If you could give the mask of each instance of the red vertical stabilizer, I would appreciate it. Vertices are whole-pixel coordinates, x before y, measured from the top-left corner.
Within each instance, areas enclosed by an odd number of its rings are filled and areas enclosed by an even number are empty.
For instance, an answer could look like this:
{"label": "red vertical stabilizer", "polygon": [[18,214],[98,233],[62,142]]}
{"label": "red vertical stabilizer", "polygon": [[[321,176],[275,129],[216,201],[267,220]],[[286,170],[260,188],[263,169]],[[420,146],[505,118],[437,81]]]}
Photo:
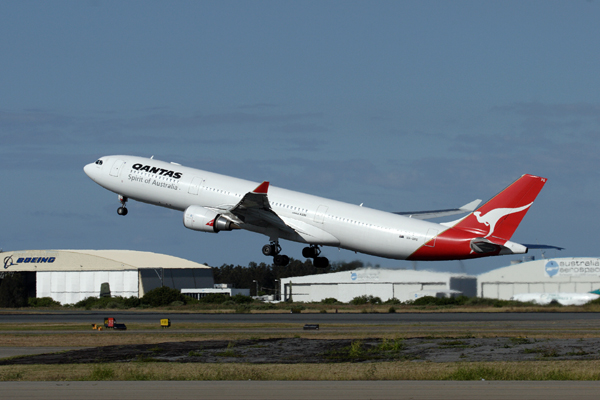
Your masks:
{"label": "red vertical stabilizer", "polygon": [[[530,175],[524,175],[518,179],[475,211],[451,227],[427,242],[406,259],[413,260],[442,260],[476,258],[500,254],[507,250],[505,246],[511,237],[546,182],[546,178]],[[514,251],[514,245],[509,247],[508,251]]]}
{"label": "red vertical stabilizer", "polygon": [[478,236],[488,238],[497,238],[506,240],[510,239],[520,223],[546,182],[546,178],[525,174],[506,188],[453,227],[459,229],[471,232]]}

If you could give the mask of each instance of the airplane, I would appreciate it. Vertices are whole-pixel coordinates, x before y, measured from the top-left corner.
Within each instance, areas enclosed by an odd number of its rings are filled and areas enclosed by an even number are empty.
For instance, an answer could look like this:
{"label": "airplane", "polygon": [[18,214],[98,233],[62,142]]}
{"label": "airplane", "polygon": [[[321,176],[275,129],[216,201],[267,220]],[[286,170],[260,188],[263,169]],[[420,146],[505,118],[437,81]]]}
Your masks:
{"label": "airplane", "polygon": [[516,294],[511,297],[511,300],[526,302],[532,302],[541,305],[549,305],[553,300],[564,306],[575,305],[577,306],[586,304],[591,301],[598,299],[600,295],[593,292],[589,292],[587,293],[526,293]]}
{"label": "airplane", "polygon": [[[84,167],[84,172],[97,184],[117,194],[121,205],[117,210],[118,215],[127,215],[126,203],[130,199],[183,212],[183,226],[193,230],[213,233],[242,229],[269,236],[269,243],[261,247],[264,256],[272,256],[274,265],[285,266],[291,259],[281,253],[280,239],[307,244],[302,251],[303,257],[312,259],[317,268],[327,268],[330,260],[320,256],[322,246],[330,246],[391,259],[425,261],[470,259],[490,256],[527,253],[529,248],[560,248],[552,246],[519,244],[509,240],[546,182],[546,178],[525,174],[480,207],[481,200],[477,200],[455,209],[413,212],[386,212],[271,186],[268,180],[258,183],[149,158],[124,155],[103,156]],[[458,220],[438,224],[425,219],[468,213]]]}

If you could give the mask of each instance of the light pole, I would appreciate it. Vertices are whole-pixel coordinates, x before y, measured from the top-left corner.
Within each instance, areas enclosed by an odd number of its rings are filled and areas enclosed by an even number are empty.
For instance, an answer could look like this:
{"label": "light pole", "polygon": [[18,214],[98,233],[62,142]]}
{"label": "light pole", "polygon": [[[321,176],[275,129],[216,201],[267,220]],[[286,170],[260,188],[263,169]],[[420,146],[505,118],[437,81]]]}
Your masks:
{"label": "light pole", "polygon": [[280,300],[280,279],[275,279],[276,285],[275,295],[275,300]]}
{"label": "light pole", "polygon": [[258,282],[257,280],[253,280],[254,283],[256,283],[256,294],[254,295],[258,296]]}

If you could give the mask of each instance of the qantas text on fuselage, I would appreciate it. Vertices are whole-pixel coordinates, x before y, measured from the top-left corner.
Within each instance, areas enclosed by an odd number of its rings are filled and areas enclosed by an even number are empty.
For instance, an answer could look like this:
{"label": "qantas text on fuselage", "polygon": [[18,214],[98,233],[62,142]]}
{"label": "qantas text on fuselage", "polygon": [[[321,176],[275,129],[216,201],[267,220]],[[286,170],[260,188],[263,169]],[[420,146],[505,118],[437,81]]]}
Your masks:
{"label": "qantas text on fuselage", "polygon": [[[391,213],[270,186],[268,181],[258,183],[152,159],[133,156],[118,155],[103,157],[84,167],[85,173],[99,185],[117,194],[121,204],[117,211],[119,215],[127,215],[126,202],[130,199],[182,211],[184,226],[194,230],[213,233],[243,229],[269,236],[269,243],[262,247],[263,255],[272,256],[275,264],[286,265],[290,259],[281,253],[280,240],[296,241],[307,245],[302,252],[303,257],[312,258],[317,267],[326,267],[329,261],[320,255],[320,246],[332,246],[372,255],[395,259],[420,260],[447,260],[527,253],[528,247],[509,240],[546,182],[545,178],[525,174],[480,207],[478,200],[456,209],[402,213]],[[426,219],[463,213],[468,215],[455,221],[437,224]]]}

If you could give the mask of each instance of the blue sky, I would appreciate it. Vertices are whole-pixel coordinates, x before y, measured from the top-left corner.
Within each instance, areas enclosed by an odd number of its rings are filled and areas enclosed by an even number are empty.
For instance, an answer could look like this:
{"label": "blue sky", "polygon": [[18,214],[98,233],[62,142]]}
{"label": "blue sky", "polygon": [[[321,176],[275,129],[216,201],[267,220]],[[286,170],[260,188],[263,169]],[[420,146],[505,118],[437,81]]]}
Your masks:
{"label": "blue sky", "polygon": [[[548,182],[512,239],[518,242],[555,244],[567,248],[562,252],[547,252],[547,256],[597,256],[599,222],[600,72],[600,1],[297,1],[5,1],[0,4],[0,181],[3,193],[0,197],[0,246],[6,250],[39,249],[131,249],[164,253],[214,265],[270,261],[259,252],[267,237],[244,232],[198,233],[183,228],[181,213],[131,202],[127,218],[118,217],[116,196],[91,182],[81,168],[104,154],[131,154],[156,158],[291,189],[389,211],[436,209],[462,205],[476,198],[488,199],[525,172],[546,177]],[[419,263],[418,268],[476,273],[507,264],[517,256],[448,263]],[[328,248],[323,253],[333,261],[358,260],[387,267],[413,268],[410,262],[381,259]],[[285,254],[300,258],[301,245],[283,242]]]}

